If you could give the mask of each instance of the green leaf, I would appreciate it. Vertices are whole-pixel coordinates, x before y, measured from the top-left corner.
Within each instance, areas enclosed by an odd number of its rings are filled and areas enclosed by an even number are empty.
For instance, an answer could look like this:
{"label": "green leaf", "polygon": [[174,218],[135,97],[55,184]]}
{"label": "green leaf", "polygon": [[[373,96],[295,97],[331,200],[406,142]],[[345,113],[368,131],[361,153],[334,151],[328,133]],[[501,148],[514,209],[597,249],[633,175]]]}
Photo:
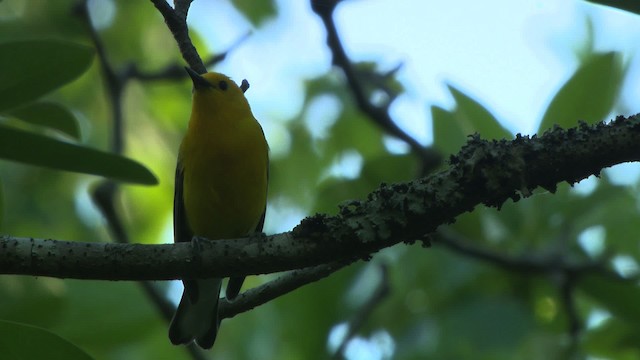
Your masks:
{"label": "green leaf", "polygon": [[431,106],[431,112],[433,124],[434,140],[434,146],[445,155],[457,153],[464,144],[466,140],[466,136],[463,131],[460,125],[456,120],[455,114],[443,108],[436,106]]}
{"label": "green leaf", "polygon": [[636,14],[640,14],[640,2],[636,0],[586,0],[593,3],[620,9],[631,12]]}
{"label": "green leaf", "polygon": [[0,230],[1,232],[3,228],[4,216],[4,205],[5,201],[3,183],[1,177],[0,180]]}
{"label": "green leaf", "polygon": [[618,359],[621,353],[627,352],[631,349],[636,349],[636,354],[640,344],[640,326],[637,324],[633,324],[617,318],[610,318],[603,324],[586,332],[584,338],[584,347],[588,350],[590,354],[606,358]]}
{"label": "green leaf", "polygon": [[597,53],[590,56],[576,71],[573,75],[561,88],[552,100],[544,115],[538,131],[539,134],[556,124],[562,127],[571,127],[576,125],[579,120],[594,123],[603,120],[612,110],[620,90],[625,71],[620,53],[615,52]]}
{"label": "green leaf", "polygon": [[484,106],[474,99],[451,85],[447,85],[457,105],[455,113],[457,120],[466,136],[477,131],[483,138],[490,139],[509,139],[514,136],[501,125],[497,119]]}
{"label": "green leaf", "polygon": [[53,40],[33,40],[0,43],[0,90],[0,111],[15,107],[35,99],[73,80],[86,71],[93,59],[93,49],[85,46],[63,41]]}
{"label": "green leaf", "polygon": [[152,185],[158,182],[154,175],[144,166],[130,159],[117,155],[58,140],[41,135],[5,126],[0,126],[0,158],[6,159],[28,164],[42,166],[62,170],[103,176],[117,180],[141,184]]}
{"label": "green leaf", "polygon": [[500,349],[504,349],[512,352],[516,345],[526,337],[533,325],[531,313],[526,309],[523,303],[512,297],[501,296],[496,293],[491,296],[475,294],[477,296],[462,300],[458,299],[459,303],[453,304],[442,313],[438,315],[441,319],[442,333],[447,334],[457,334],[444,340],[441,346],[456,355],[447,358],[483,358],[470,355]]}
{"label": "green leaf", "polygon": [[6,359],[55,359],[88,360],[93,358],[73,344],[63,339],[57,335],[44,329],[17,323],[5,321],[0,321],[0,349],[2,349],[2,357]]}
{"label": "green leaf", "polygon": [[78,122],[73,113],[62,105],[50,102],[35,102],[9,111],[7,114],[29,123],[54,129],[66,134],[76,139],[80,139],[80,131]]}
{"label": "green leaf", "polygon": [[263,0],[259,1],[249,0],[231,0],[234,7],[247,17],[250,22],[255,26],[258,26],[267,19],[274,16],[276,13],[276,9],[274,4],[272,0]]}
{"label": "green leaf", "polygon": [[640,292],[640,287],[634,281],[626,281],[609,276],[609,277],[599,274],[591,274],[582,278],[578,284],[579,288],[599,303],[617,317],[623,320],[636,324],[640,323]]}
{"label": "green leaf", "polygon": [[494,116],[481,104],[477,101],[451,85],[448,86],[456,103],[456,107],[453,111],[449,111],[437,106],[432,106],[431,110],[434,129],[434,143],[436,147],[445,154],[449,154],[456,153],[466,141],[467,136],[478,132],[483,138],[492,139],[513,138],[512,134],[504,128]]}

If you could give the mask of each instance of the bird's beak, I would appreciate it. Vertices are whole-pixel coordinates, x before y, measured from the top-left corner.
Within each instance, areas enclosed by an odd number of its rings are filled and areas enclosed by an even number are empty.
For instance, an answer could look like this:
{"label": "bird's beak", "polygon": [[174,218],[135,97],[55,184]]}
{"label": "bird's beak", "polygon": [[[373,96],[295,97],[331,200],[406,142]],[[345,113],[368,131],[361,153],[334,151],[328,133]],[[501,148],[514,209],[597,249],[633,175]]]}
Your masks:
{"label": "bird's beak", "polygon": [[185,67],[186,72],[188,73],[192,80],[193,85],[194,89],[198,90],[207,88],[211,88],[214,86],[199,74],[190,68],[189,67]]}

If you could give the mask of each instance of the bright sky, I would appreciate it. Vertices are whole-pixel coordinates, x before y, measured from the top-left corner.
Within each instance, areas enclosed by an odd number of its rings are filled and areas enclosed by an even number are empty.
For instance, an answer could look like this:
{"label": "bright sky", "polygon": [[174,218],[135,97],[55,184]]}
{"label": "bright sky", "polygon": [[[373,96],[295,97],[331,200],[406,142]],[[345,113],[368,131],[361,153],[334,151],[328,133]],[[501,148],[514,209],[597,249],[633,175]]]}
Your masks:
{"label": "bright sky", "polygon": [[[401,62],[405,65],[399,76],[409,91],[394,106],[392,115],[403,126],[425,142],[431,139],[428,106],[433,104],[451,106],[451,101],[444,84],[453,84],[480,100],[513,132],[533,133],[550,97],[573,72],[577,64],[573,53],[587,36],[587,18],[593,19],[596,36],[596,48],[603,51],[617,49],[632,51],[640,33],[640,19],[633,15],[576,0],[539,1],[531,0],[489,0],[480,2],[467,0],[437,1],[411,0],[349,0],[339,5],[336,15],[339,30],[348,52],[354,60],[374,60],[388,69]],[[303,98],[303,80],[326,72],[330,65],[330,57],[324,41],[324,31],[318,18],[311,12],[309,1],[277,0],[279,16],[257,31],[222,63],[216,68],[238,79],[247,78],[253,86],[248,95],[258,118],[269,128],[269,120],[282,121],[298,112]],[[221,50],[251,29],[251,25],[234,11],[227,0],[210,0],[193,2],[190,21],[211,44],[211,48]],[[628,86],[625,100],[638,98],[639,89]],[[640,110],[640,102],[626,104],[631,112]],[[634,77],[639,77],[637,61],[632,69]]]}

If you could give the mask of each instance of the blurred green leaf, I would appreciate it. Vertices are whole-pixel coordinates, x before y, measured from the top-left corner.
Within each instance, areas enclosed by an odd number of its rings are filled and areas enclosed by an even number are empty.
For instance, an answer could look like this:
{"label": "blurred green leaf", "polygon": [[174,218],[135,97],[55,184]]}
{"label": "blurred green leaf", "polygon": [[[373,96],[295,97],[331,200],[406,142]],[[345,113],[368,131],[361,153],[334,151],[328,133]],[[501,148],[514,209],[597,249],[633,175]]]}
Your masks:
{"label": "blurred green leaf", "polygon": [[93,61],[93,48],[73,43],[56,40],[32,40],[0,43],[0,89],[0,111],[15,107],[39,97],[70,82],[86,71]]}
{"label": "blurred green leaf", "polygon": [[367,159],[362,168],[361,174],[361,178],[370,179],[371,188],[367,192],[371,192],[374,188],[379,186],[381,182],[394,182],[407,181],[413,179],[418,172],[418,164],[414,156],[409,154],[403,155],[397,155],[386,153],[381,154]]}
{"label": "blurred green leaf", "polygon": [[249,21],[255,26],[258,26],[267,19],[274,16],[276,13],[276,9],[273,0],[263,0],[259,1],[247,0],[232,0],[232,4],[242,13],[246,16]]}
{"label": "blurred green leaf", "polygon": [[603,120],[612,110],[619,93],[626,69],[623,64],[621,55],[617,52],[595,53],[586,60],[560,89],[551,101],[544,115],[538,131],[539,135],[556,124],[564,128],[575,126],[579,120],[594,123]]}
{"label": "blurred green leaf", "polygon": [[0,230],[1,232],[3,228],[4,214],[4,202],[5,200],[4,195],[4,191],[2,179],[0,177]]}
{"label": "blurred green leaf", "polygon": [[6,159],[28,164],[42,166],[62,170],[103,176],[117,180],[148,185],[157,184],[157,179],[148,169],[133,160],[117,155],[57,140],[41,135],[0,125],[0,158]]}
{"label": "blurred green leaf", "polygon": [[[145,332],[153,326],[161,327],[162,339],[169,348],[166,336],[166,324],[153,307],[149,306],[148,300],[140,290],[138,284],[134,282],[111,282],[72,280],[65,280],[67,306],[61,313],[62,320],[51,326],[56,332],[75,343],[87,345],[87,349],[97,349],[101,351],[120,346],[125,348],[128,343],[138,341],[148,336]],[[100,324],[94,327],[91,331],[87,331],[87,323]]]}
{"label": "blurred green leaf", "polygon": [[0,312],[0,319],[31,324],[31,325],[50,329],[51,325],[62,320],[61,313],[66,307],[68,303],[64,291],[65,285],[63,280],[50,278],[20,277],[5,276],[0,279],[0,297],[1,301]]}
{"label": "blurred green leaf", "polygon": [[8,114],[19,119],[36,125],[48,127],[57,130],[70,136],[76,139],[80,139],[80,131],[78,121],[71,111],[59,104],[48,102],[34,102],[9,111]]}
{"label": "blurred green leaf", "polygon": [[640,14],[640,2],[636,0],[586,0],[590,2],[619,9],[631,12],[636,14]]}
{"label": "blurred green leaf", "polygon": [[640,287],[634,281],[627,281],[609,276],[598,274],[590,274],[583,277],[578,283],[579,288],[617,317],[635,324],[640,324],[640,293]]}
{"label": "blurred green leaf", "polygon": [[331,214],[336,214],[338,211],[338,205],[350,199],[357,199],[362,197],[372,190],[370,189],[366,189],[363,185],[364,182],[359,179],[352,180],[348,179],[344,179],[330,178],[318,186],[317,192],[318,194],[316,203],[312,210],[313,212],[317,212]]}
{"label": "blurred green leaf", "polygon": [[44,329],[22,324],[0,320],[0,349],[2,349],[2,357],[6,359],[57,359],[82,360],[93,359],[90,356],[76,346],[55,334]]}
{"label": "blurred green leaf", "polygon": [[475,132],[480,134],[483,138],[490,139],[509,139],[513,137],[511,133],[505,129],[493,115],[479,102],[451,85],[447,85],[457,105],[455,113],[458,122],[466,136]]}
{"label": "blurred green leaf", "polygon": [[637,358],[640,354],[640,329],[639,324],[634,324],[615,318],[610,318],[605,321],[605,323],[586,333],[584,341],[586,348],[595,355],[617,359],[616,355],[627,351],[634,350],[636,355],[631,358]]}
{"label": "blurred green leaf", "polygon": [[523,303],[512,297],[501,296],[496,294],[492,296],[478,296],[477,298],[457,299],[460,303],[452,306],[439,316],[442,322],[444,332],[455,336],[443,340],[446,351],[452,355],[447,358],[479,358],[472,355],[481,353],[490,354],[497,353],[501,351],[512,352],[532,328],[534,323],[530,312]]}
{"label": "blurred green leaf", "polygon": [[485,107],[476,100],[449,84],[449,89],[456,103],[456,107],[452,112],[437,106],[432,106],[431,109],[434,131],[434,143],[437,148],[445,154],[452,154],[457,152],[466,141],[467,136],[478,132],[483,138],[490,139],[500,139],[505,138],[509,139],[513,137]]}
{"label": "blurred green leaf", "polygon": [[299,122],[292,122],[289,129],[291,136],[291,148],[290,153],[287,157],[272,159],[270,163],[270,169],[269,190],[271,197],[275,194],[286,197],[299,206],[310,206],[314,201],[315,193],[308,190],[315,186],[322,170],[319,164],[322,160],[312,147],[313,142],[310,135],[305,127]]}
{"label": "blurred green leaf", "polygon": [[443,108],[436,106],[431,106],[431,112],[433,124],[434,140],[434,146],[441,152],[446,155],[456,153],[465,144],[466,137],[460,125],[456,120],[455,114]]}

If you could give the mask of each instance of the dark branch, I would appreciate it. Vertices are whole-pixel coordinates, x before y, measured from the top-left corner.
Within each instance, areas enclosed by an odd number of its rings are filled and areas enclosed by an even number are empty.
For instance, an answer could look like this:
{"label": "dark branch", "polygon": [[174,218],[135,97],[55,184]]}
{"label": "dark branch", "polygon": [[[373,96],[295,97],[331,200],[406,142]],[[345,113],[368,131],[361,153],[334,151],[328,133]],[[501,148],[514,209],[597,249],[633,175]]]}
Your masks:
{"label": "dark branch", "polygon": [[[124,72],[126,78],[131,79],[137,79],[143,81],[179,80],[182,79],[186,79],[188,76],[184,70],[184,66],[176,64],[170,65],[158,71],[152,72],[146,72],[139,69],[135,63],[132,63]],[[211,57],[203,63],[206,69],[224,60],[230,52],[238,47],[242,42],[248,38],[249,32],[234,42],[226,51]]]}
{"label": "dark branch", "polygon": [[333,13],[339,0],[311,0],[312,9],[321,19],[327,31],[327,43],[333,55],[333,64],[337,66],[343,71],[356,103],[360,110],[367,115],[385,131],[389,134],[402,140],[407,143],[415,154],[419,156],[422,162],[423,174],[426,174],[439,165],[441,161],[441,157],[435,150],[423,146],[414,138],[397,126],[389,114],[388,109],[388,105],[384,106],[377,106],[370,102],[368,98],[367,93],[359,80],[358,75],[345,51],[337,31],[333,17]]}
{"label": "dark branch", "polygon": [[598,175],[603,168],[620,163],[640,160],[640,116],[619,117],[610,124],[583,125],[566,130],[555,128],[538,137],[518,137],[511,141],[485,141],[474,135],[457,155],[451,157],[449,167],[441,172],[414,181],[381,186],[363,201],[354,201],[342,207],[336,216],[318,215],[308,218],[290,232],[267,237],[233,240],[199,241],[199,255],[194,254],[190,243],[158,245],[83,243],[3,237],[0,241],[0,273],[113,280],[137,280],[224,277],[277,272],[336,262],[345,265],[360,259],[366,259],[379,250],[403,241],[411,243],[435,231],[438,226],[454,222],[456,217],[480,204],[499,207],[508,199],[516,201],[531,194],[539,186],[553,192],[559,182],[565,181],[572,184],[593,174]]}
{"label": "dark branch", "polygon": [[181,1],[180,3],[179,12],[175,11],[165,0],[151,0],[154,5],[162,15],[164,18],[167,26],[173,35],[177,43],[183,57],[190,67],[199,73],[203,73],[207,71],[202,61],[191,41],[186,20],[188,9],[190,5],[190,1]]}
{"label": "dark branch", "polygon": [[267,302],[305,285],[319,280],[342,268],[345,264],[335,263],[328,264],[292,271],[275,280],[255,288],[250,289],[243,293],[232,302],[225,300],[221,300],[219,308],[219,318],[230,318],[240,313],[248,311]]}
{"label": "dark branch", "polygon": [[79,1],[74,8],[76,14],[82,21],[95,47],[103,77],[107,86],[107,95],[109,98],[112,109],[113,129],[112,133],[111,150],[115,153],[119,154],[123,153],[124,149],[123,133],[122,96],[124,83],[111,65],[106,53],[105,48],[98,34],[93,26],[88,12],[87,1]]}

